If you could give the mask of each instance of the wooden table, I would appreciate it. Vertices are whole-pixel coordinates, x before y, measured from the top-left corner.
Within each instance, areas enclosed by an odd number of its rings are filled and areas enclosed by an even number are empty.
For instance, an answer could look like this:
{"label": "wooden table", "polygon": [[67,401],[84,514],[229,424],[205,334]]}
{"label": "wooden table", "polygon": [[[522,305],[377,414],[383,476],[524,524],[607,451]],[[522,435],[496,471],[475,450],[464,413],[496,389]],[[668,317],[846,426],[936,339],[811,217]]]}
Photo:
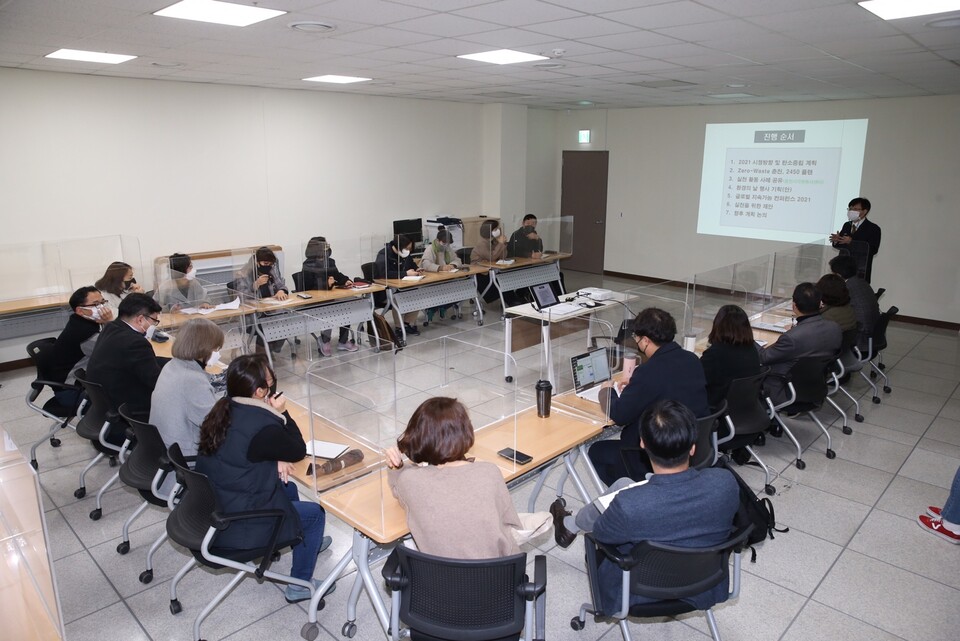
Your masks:
{"label": "wooden table", "polygon": [[68,303],[69,295],[63,294],[54,294],[0,301],[0,315],[8,315],[35,312],[55,308],[65,307]]}
{"label": "wooden table", "polygon": [[[457,305],[462,301],[471,299],[475,301],[478,316],[476,324],[483,325],[483,310],[477,290],[476,275],[489,271],[488,267],[474,264],[463,266],[467,269],[452,271],[424,272],[420,280],[386,279],[376,279],[375,282],[387,288],[388,303],[384,311],[394,308],[401,314],[447,305]],[[405,324],[401,323],[401,340],[404,345],[407,338]]]}
{"label": "wooden table", "polygon": [[480,296],[485,296],[490,287],[496,286],[501,300],[502,310],[508,308],[504,299],[504,293],[555,281],[561,282],[560,276],[559,261],[571,257],[572,253],[552,253],[538,258],[512,258],[513,263],[508,265],[491,262],[478,262],[473,264],[488,267],[490,275],[490,282]]}
{"label": "wooden table", "polygon": [[61,331],[69,315],[68,304],[69,294],[52,294],[0,301],[0,340],[11,339]]}
{"label": "wooden table", "polygon": [[[322,596],[352,562],[358,570],[347,604],[347,627],[355,623],[357,603],[361,590],[366,590],[385,632],[389,626],[388,614],[371,571],[371,564],[386,554],[381,548],[377,557],[371,558],[380,546],[386,546],[409,535],[405,512],[389,487],[386,470],[381,469],[323,493],[319,500],[326,510],[354,528],[352,549],[343,556],[315,593],[308,611],[308,622],[304,627],[303,634],[317,622],[317,609]],[[568,412],[559,407],[547,418],[539,418],[534,407],[520,412],[515,421],[512,417],[478,430],[474,446],[468,455],[496,465],[507,482],[531,473],[539,473],[538,487],[557,459],[562,459],[569,475],[576,480],[585,502],[596,497],[586,492],[579,480],[574,464],[579,452],[577,448],[602,433],[603,421],[590,419],[579,413]],[[530,455],[533,460],[525,465],[517,465],[495,453],[505,447],[511,447]]]}

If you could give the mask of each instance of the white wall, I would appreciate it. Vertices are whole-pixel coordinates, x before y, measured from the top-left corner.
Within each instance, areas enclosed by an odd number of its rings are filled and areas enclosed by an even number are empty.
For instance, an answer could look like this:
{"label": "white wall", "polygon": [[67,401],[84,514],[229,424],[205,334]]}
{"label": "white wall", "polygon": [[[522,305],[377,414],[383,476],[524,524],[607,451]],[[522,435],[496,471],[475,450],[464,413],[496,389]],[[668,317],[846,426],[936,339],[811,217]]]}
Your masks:
{"label": "white wall", "polygon": [[861,194],[872,201],[871,219],[883,228],[882,246],[874,264],[873,285],[888,288],[884,305],[898,304],[902,314],[959,323],[960,319],[960,96],[854,101],[698,107],[679,107],[577,112],[557,116],[557,168],[562,149],[578,149],[575,130],[591,126],[602,129],[597,148],[610,150],[610,164],[605,268],[612,271],[667,278],[685,278],[695,273],[786,247],[781,243],[696,235],[704,130],[707,123],[869,118]]}

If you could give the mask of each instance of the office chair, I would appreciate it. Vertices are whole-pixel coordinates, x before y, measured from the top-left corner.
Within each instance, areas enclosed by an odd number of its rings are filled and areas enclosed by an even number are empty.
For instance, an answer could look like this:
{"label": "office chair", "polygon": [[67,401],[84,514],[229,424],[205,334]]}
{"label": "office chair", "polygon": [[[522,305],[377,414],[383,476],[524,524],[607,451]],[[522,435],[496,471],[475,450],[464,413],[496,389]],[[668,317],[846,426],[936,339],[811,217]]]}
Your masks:
{"label": "office chair", "polygon": [[382,572],[388,588],[392,591],[390,633],[392,641],[399,641],[401,635],[400,622],[409,626],[411,639],[430,641],[513,641],[521,639],[532,641],[544,639],[545,622],[546,556],[537,554],[534,561],[534,581],[530,582],[525,575],[526,557],[524,553],[501,558],[474,560],[447,559],[412,550],[401,545],[397,547]]}
{"label": "office chair", "polygon": [[[839,392],[843,394],[854,404],[855,412],[854,418],[856,422],[863,422],[864,418],[860,411],[859,401],[843,387],[843,378],[856,371],[862,371],[863,365],[860,361],[856,348],[860,335],[859,329],[844,331],[840,351],[836,360],[831,367],[834,376],[828,380],[829,389],[827,395],[832,396]],[[852,434],[852,428],[848,425],[846,415],[844,412],[842,430],[844,434]]]}
{"label": "office chair", "polygon": [[[361,272],[364,279],[368,282],[373,283],[375,276],[375,262],[368,262],[361,265]],[[375,309],[381,309],[386,307],[387,299],[385,292],[375,292],[373,295],[374,305]]]}
{"label": "office chair", "polygon": [[870,384],[874,394],[872,400],[873,404],[880,404],[880,399],[877,393],[877,389],[870,379],[876,379],[878,374],[884,379],[883,390],[887,395],[892,392],[888,376],[884,373],[885,367],[882,361],[882,353],[887,347],[886,331],[890,321],[900,312],[897,306],[891,306],[887,311],[881,314],[869,343],[868,354],[864,355],[864,362],[869,364],[871,368],[868,380],[862,371],[861,375]]}
{"label": "office chair", "polygon": [[[118,426],[122,425],[122,419],[112,406],[101,385],[87,380],[85,370],[81,369],[76,372],[76,380],[83,388],[88,400],[88,409],[77,425],[76,432],[80,437],[88,439],[99,454],[80,472],[79,487],[74,493],[75,498],[82,499],[86,495],[85,478],[88,471],[102,459],[107,458],[110,466],[115,467],[119,460],[122,464],[131,443],[128,439],[120,447],[109,441],[107,437],[118,432]],[[99,520],[102,515],[102,496],[119,478],[119,472],[113,475],[100,489],[96,496],[96,508],[88,514],[92,520]]]}
{"label": "office chair", "polygon": [[[690,460],[690,467],[697,469],[703,469],[713,466],[717,459],[717,433],[721,417],[726,413],[726,402],[724,401],[719,408],[708,416],[697,418],[698,435],[694,454]],[[644,450],[638,446],[620,447],[620,456],[628,477],[636,481],[643,480],[652,470],[648,457]]]}
{"label": "office chair", "polygon": [[771,483],[772,477],[771,471],[758,455],[753,447],[758,435],[763,433],[769,425],[770,415],[761,397],[763,382],[770,370],[765,366],[758,375],[731,380],[726,396],[724,420],[729,432],[716,440],[718,450],[726,453],[743,447],[763,470],[765,475],[764,490],[769,495],[775,494],[776,490]]}
{"label": "office chair", "polygon": [[137,444],[123,462],[119,470],[119,480],[138,492],[144,500],[123,524],[122,542],[118,544],[116,549],[119,554],[127,554],[130,549],[129,529],[132,523],[151,505],[173,508],[171,496],[164,496],[160,489],[167,476],[173,469],[166,457],[166,448],[157,428],[152,425],[132,418],[125,403],[119,409],[119,414],[128,425],[131,432],[130,439]]}
{"label": "office chair", "polygon": [[[741,551],[753,526],[752,524],[725,542],[708,548],[689,548],[645,541],[637,544],[626,554],[619,552],[616,546],[598,543],[590,533],[585,535],[587,571],[593,603],[583,603],[578,614],[570,620],[571,628],[578,631],[584,628],[587,613],[616,619],[624,641],[633,641],[626,618],[670,617],[700,609],[681,599],[696,596],[721,584],[728,585],[727,599],[738,597],[740,590],[741,568]],[[599,564],[604,558],[622,569],[622,580],[629,588],[623,592],[620,611],[614,613],[602,611],[598,577]],[[704,609],[713,641],[721,641],[712,606]],[[659,600],[650,603],[630,604],[631,594]],[[730,553],[734,554],[732,586],[729,559]]]}
{"label": "office chair", "polygon": [[303,271],[299,271],[292,274],[292,278],[296,291],[305,291],[304,280],[304,276]]}
{"label": "office chair", "polygon": [[796,465],[798,469],[805,469],[806,465],[802,458],[802,451],[798,441],[787,426],[780,414],[782,410],[800,413],[804,413],[813,420],[827,439],[826,457],[833,460],[837,455],[832,449],[832,440],[828,431],[814,411],[820,409],[825,401],[832,405],[839,414],[843,412],[828,396],[828,377],[833,376],[829,369],[836,358],[832,356],[823,358],[808,357],[798,359],[786,376],[768,372],[767,379],[781,379],[785,383],[790,395],[788,399],[776,406],[768,395],[765,400],[772,416],[795,445],[797,452]]}
{"label": "office chair", "polygon": [[461,262],[461,263],[465,265],[469,265],[471,261],[471,256],[473,247],[463,247],[454,251],[455,253]]}
{"label": "office chair", "polygon": [[[183,489],[178,502],[166,520],[167,534],[172,541],[188,549],[194,557],[183,566],[171,582],[170,612],[175,615],[183,610],[177,596],[176,589],[179,582],[189,571],[200,564],[214,570],[228,568],[236,571],[234,577],[216,595],[196,617],[193,628],[193,641],[201,641],[200,630],[201,624],[238,584],[248,575],[254,575],[259,582],[265,577],[273,580],[305,587],[313,594],[315,588],[312,583],[274,572],[269,569],[278,551],[300,544],[301,539],[277,541],[286,514],[281,510],[255,510],[238,513],[223,513],[207,476],[190,469],[177,443],[168,448],[167,456]],[[248,519],[274,519],[272,536],[266,546],[244,550],[216,548],[217,533],[229,527],[231,523]],[[321,599],[320,608],[325,604]]]}
{"label": "office chair", "polygon": [[[26,399],[27,406],[53,422],[50,429],[46,434],[32,445],[30,452],[30,463],[34,469],[38,469],[36,454],[38,447],[47,439],[52,447],[60,447],[61,441],[55,436],[57,431],[68,426],[73,418],[78,415],[82,402],[82,389],[78,386],[47,380],[43,370],[43,364],[57,339],[50,337],[34,341],[27,345],[27,352],[37,371],[36,377],[27,390]],[[61,391],[76,392],[77,402],[65,406],[55,397],[49,399],[41,406],[36,403],[46,386],[55,393]]]}

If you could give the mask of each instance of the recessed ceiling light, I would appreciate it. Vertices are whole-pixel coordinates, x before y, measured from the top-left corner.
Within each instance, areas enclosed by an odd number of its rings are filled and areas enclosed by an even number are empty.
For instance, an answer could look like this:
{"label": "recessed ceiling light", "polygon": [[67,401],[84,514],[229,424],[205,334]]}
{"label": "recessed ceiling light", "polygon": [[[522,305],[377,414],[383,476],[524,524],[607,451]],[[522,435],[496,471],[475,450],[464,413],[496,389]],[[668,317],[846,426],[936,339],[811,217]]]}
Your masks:
{"label": "recessed ceiling light", "polygon": [[49,58],[109,64],[119,64],[136,58],[137,56],[88,51],[69,49],[61,49],[45,56]]}
{"label": "recessed ceiling light", "polygon": [[372,80],[371,78],[333,75],[323,75],[302,79],[305,81],[330,83],[339,84],[348,84],[368,81]]}
{"label": "recessed ceiling light", "polygon": [[336,30],[336,25],[318,21],[299,21],[288,24],[288,28],[302,32],[313,33],[326,33]]}
{"label": "recessed ceiling light", "polygon": [[931,28],[951,28],[960,27],[960,16],[953,16],[955,17],[950,17],[938,19],[927,22],[924,26]]}
{"label": "recessed ceiling light", "polygon": [[182,0],[177,3],[156,12],[153,15],[227,25],[245,27],[287,13],[286,11],[267,9],[214,0]]}
{"label": "recessed ceiling light", "polygon": [[749,85],[741,83],[732,83],[724,85],[729,88],[744,88],[749,86]]}
{"label": "recessed ceiling light", "polygon": [[497,50],[456,56],[459,58],[501,65],[535,61],[540,60],[548,60],[548,57],[506,49]]}
{"label": "recessed ceiling light", "polygon": [[649,81],[626,83],[631,85],[645,88],[660,89],[686,87],[695,85],[689,82],[677,80],[656,80],[654,81]]}
{"label": "recessed ceiling light", "polygon": [[556,62],[544,62],[542,63],[538,63],[533,66],[539,69],[549,70],[561,68],[565,68],[565,64]]}
{"label": "recessed ceiling light", "polygon": [[960,10],[960,0],[867,0],[857,4],[885,20],[890,20],[941,13]]}
{"label": "recessed ceiling light", "polygon": [[592,106],[594,103],[592,101],[586,100],[582,100],[577,102],[577,105],[584,106]]}
{"label": "recessed ceiling light", "polygon": [[174,62],[155,61],[150,63],[152,66],[160,68],[179,68],[184,66],[184,63]]}
{"label": "recessed ceiling light", "polygon": [[707,94],[707,97],[713,98],[730,99],[743,98],[756,97],[755,95],[746,93],[720,93],[718,94]]}

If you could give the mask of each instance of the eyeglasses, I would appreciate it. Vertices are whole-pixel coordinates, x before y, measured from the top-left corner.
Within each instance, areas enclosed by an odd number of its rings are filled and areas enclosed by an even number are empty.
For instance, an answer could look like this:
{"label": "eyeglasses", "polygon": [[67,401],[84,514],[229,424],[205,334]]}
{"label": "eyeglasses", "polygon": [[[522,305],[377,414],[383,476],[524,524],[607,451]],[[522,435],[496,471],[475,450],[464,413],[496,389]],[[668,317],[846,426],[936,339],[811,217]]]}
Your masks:
{"label": "eyeglasses", "polygon": [[100,299],[102,300],[95,301],[85,305],[82,307],[96,307],[108,304],[106,300]]}
{"label": "eyeglasses", "polygon": [[145,318],[147,318],[152,321],[155,325],[159,325],[161,321],[159,313],[157,317],[147,316],[145,314]]}

